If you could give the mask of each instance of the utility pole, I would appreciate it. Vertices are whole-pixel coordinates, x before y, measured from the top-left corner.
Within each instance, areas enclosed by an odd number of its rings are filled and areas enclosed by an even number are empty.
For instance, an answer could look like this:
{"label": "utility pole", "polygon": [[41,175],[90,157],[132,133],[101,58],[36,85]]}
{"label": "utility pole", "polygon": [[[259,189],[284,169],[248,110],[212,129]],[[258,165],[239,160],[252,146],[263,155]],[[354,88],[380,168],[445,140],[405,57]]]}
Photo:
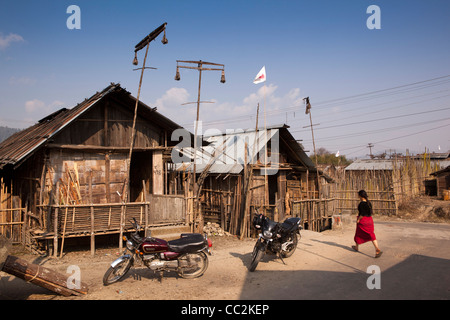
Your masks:
{"label": "utility pole", "polygon": [[125,202],[128,200],[129,193],[130,175],[131,160],[135,139],[136,129],[135,131],[136,124],[138,107],[143,76],[145,69],[156,69],[151,67],[146,67],[146,63],[149,47],[150,42],[154,40],[158,35],[164,31],[164,36],[162,40],[163,45],[168,43],[166,36],[165,31],[167,23],[163,23],[163,24],[154,30],[148,35],[139,42],[135,47],[135,56],[133,60],[133,65],[138,65],[137,52],[146,47],[146,51],[142,68],[138,68],[133,70],[137,70],[141,69],[141,72],[138,90],[135,106],[134,115],[131,133],[131,137],[129,153],[127,161],[127,173],[126,180],[125,191],[122,196],[122,201]]}
{"label": "utility pole", "polygon": [[373,143],[368,143],[368,144],[367,148],[368,147],[370,151],[370,158],[373,159],[372,151],[372,147],[374,147]]}
{"label": "utility pole", "polygon": [[[146,51],[142,68],[138,68],[133,70],[137,70],[141,69],[140,81],[139,82],[138,92],[135,105],[133,121],[131,132],[131,138],[129,151],[128,158],[126,163],[127,167],[127,171],[126,180],[124,187],[124,191],[122,195],[122,202],[123,204],[128,201],[129,196],[130,182],[130,172],[132,152],[134,147],[134,143],[136,131],[135,127],[136,127],[137,114],[139,102],[140,94],[144,71],[146,69],[154,69],[156,68],[146,67],[146,63],[149,47],[150,42],[154,40],[158,35],[164,31],[164,36],[162,40],[163,45],[168,43],[166,36],[165,31],[167,23],[163,23],[163,24],[154,30],[144,38],[136,45],[134,50],[135,54],[133,61],[133,65],[138,65],[137,52],[146,47]],[[122,250],[123,243],[122,238],[125,222],[124,216],[125,211],[123,206],[122,208],[121,215],[119,245],[119,249]]]}
{"label": "utility pole", "polygon": [[311,131],[312,134],[313,148],[314,153],[315,157],[316,172],[317,178],[318,192],[318,196],[319,200],[321,198],[320,189],[320,179],[318,165],[317,156],[315,147],[315,143],[314,136],[312,120],[311,109],[311,105],[309,99],[309,97],[307,97],[303,99],[305,101],[306,107],[305,114],[309,114]]}
{"label": "utility pole", "polygon": [[[216,63],[201,61],[203,60],[195,61],[177,60],[177,66],[175,78],[176,82],[180,80],[180,75],[179,68],[192,69],[199,71],[198,94],[197,102],[189,102],[184,104],[197,103],[196,122],[195,121],[194,141],[193,178],[193,188],[192,186],[194,197],[194,225],[197,221],[200,224],[203,219],[198,220],[199,216],[199,204],[197,192],[199,188],[196,181],[196,167],[197,143],[198,127],[199,117],[200,103],[211,103],[213,102],[201,101],[200,99],[201,93],[201,89],[202,71],[222,71],[220,83],[225,83],[224,65]],[[190,64],[198,65],[196,66],[188,66]],[[204,67],[204,65],[209,66],[214,66],[212,67]],[[188,65],[182,65],[187,63]]]}

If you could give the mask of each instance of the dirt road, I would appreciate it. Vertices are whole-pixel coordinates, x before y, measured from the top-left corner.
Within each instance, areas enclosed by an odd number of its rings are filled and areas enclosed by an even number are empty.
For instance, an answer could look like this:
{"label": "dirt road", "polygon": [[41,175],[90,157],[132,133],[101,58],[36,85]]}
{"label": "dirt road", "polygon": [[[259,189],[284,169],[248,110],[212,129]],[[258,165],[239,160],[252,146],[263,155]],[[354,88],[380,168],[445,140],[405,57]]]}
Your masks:
{"label": "dirt road", "polygon": [[[200,279],[181,279],[174,273],[166,273],[161,283],[158,275],[144,267],[132,269],[126,278],[120,282],[106,287],[102,285],[102,277],[111,262],[120,254],[117,249],[97,250],[96,256],[92,258],[89,251],[68,253],[61,259],[40,258],[32,255],[23,255],[22,258],[65,274],[69,265],[77,265],[81,271],[81,280],[89,286],[89,295],[63,297],[0,271],[0,299],[61,300],[123,300],[154,299],[185,300],[296,299],[450,299],[450,224],[375,220],[375,230],[380,246],[384,252],[381,258],[375,260],[373,246],[369,243],[362,245],[359,252],[354,252],[351,248],[355,224],[351,221],[340,229],[321,233],[302,231],[302,237],[293,256],[285,260],[286,265],[273,256],[266,256],[253,273],[248,272],[250,256],[255,240],[240,241],[232,237],[213,237],[213,255],[209,257],[209,269]],[[368,289],[368,283],[374,285],[374,289]],[[380,271],[373,275],[371,270]]]}

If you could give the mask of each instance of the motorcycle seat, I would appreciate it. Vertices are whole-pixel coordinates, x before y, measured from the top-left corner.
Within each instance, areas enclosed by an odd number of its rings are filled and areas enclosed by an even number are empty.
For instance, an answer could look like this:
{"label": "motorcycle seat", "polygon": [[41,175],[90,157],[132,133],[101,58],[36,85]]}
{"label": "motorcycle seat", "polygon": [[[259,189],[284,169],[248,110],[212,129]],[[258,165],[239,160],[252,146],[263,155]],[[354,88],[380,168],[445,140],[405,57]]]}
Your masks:
{"label": "motorcycle seat", "polygon": [[187,253],[196,252],[202,249],[206,246],[206,242],[204,237],[200,234],[196,233],[186,233],[181,235],[181,238],[174,240],[168,241],[168,245],[171,250],[178,253]]}
{"label": "motorcycle seat", "polygon": [[288,232],[292,231],[296,229],[298,224],[301,219],[299,218],[293,217],[295,218],[289,218],[284,221],[281,225],[282,229]]}

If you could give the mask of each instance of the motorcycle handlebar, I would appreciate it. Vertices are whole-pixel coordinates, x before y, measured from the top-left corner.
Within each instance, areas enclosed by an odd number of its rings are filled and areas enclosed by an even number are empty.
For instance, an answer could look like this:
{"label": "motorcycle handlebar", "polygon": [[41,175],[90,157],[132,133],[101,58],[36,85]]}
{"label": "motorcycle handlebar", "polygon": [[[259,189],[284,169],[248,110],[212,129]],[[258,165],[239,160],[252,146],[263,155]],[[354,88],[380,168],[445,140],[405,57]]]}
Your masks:
{"label": "motorcycle handlebar", "polygon": [[142,229],[140,225],[139,225],[134,217],[133,218],[129,220],[129,221],[136,230],[136,232],[138,232]]}

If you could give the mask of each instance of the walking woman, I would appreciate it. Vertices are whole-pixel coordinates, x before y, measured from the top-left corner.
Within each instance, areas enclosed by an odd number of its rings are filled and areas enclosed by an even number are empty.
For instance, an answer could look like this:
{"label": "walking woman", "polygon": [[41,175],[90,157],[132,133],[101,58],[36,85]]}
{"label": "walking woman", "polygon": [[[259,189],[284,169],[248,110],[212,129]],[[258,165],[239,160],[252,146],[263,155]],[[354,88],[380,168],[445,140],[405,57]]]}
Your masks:
{"label": "walking woman", "polygon": [[359,251],[359,245],[364,243],[370,241],[372,242],[376,250],[375,254],[375,258],[381,257],[382,251],[379,249],[377,240],[374,231],[374,224],[372,216],[373,211],[372,209],[372,205],[368,199],[367,192],[361,189],[358,193],[360,198],[360,202],[358,206],[358,211],[356,232],[354,238],[356,245],[352,246],[355,251]]}

